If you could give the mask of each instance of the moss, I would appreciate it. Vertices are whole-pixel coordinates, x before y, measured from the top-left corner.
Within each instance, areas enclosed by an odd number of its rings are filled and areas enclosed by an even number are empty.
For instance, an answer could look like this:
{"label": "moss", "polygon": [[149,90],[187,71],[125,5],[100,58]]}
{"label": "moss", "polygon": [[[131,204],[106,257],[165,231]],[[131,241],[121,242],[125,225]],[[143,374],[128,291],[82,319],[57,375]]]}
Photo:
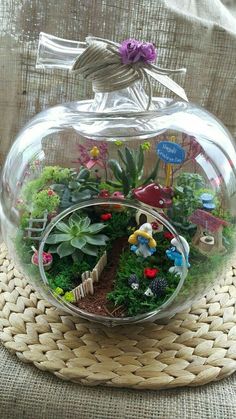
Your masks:
{"label": "moss", "polygon": [[94,261],[91,265],[89,258],[82,260],[81,262],[75,263],[70,256],[60,259],[58,255],[54,253],[54,259],[53,264],[50,270],[46,274],[50,286],[54,291],[58,288],[62,288],[63,292],[69,291],[78,285],[81,281],[81,274],[85,271],[90,270],[94,265]]}
{"label": "moss", "polygon": [[43,216],[45,211],[48,211],[49,214],[56,210],[59,206],[60,200],[59,196],[55,193],[51,194],[50,196],[49,191],[50,190],[43,190],[39,192],[34,194],[32,198],[32,204],[33,208],[32,213],[32,217],[37,218],[39,218]]}
{"label": "moss", "polygon": [[20,221],[20,228],[23,230],[29,226],[29,213],[26,211],[25,210],[21,216]]}
{"label": "moss", "polygon": [[[136,255],[130,252],[130,250],[124,251],[120,258],[119,264],[115,281],[114,291],[110,292],[107,297],[108,301],[110,301],[116,306],[123,305],[126,309],[126,315],[133,316],[155,310],[169,298],[176,288],[179,282],[179,276],[168,272],[169,267],[170,265],[163,251],[167,247],[163,239],[163,245],[162,254],[160,254],[160,250],[158,247],[158,255],[155,257],[149,257],[145,259],[137,257]],[[162,277],[166,279],[168,283],[168,287],[167,287],[164,295],[157,297],[158,296],[149,297],[145,296],[145,292],[149,286],[151,280],[144,276],[144,271],[145,267],[158,268],[158,273],[157,277]],[[139,280],[139,290],[133,290],[128,283],[128,279],[132,273],[135,273]]]}
{"label": "moss", "polygon": [[[105,232],[111,240],[115,240],[116,238],[128,236],[129,232],[128,231],[128,227],[131,226],[132,222],[132,218],[134,218],[135,211],[129,210],[124,210],[126,211],[118,212],[112,212],[112,217],[106,223],[106,228]],[[134,224],[135,226],[135,221]]]}
{"label": "moss", "polygon": [[49,181],[53,181],[58,183],[62,182],[69,181],[71,177],[71,169],[65,168],[63,168],[59,166],[46,166],[43,171],[41,176],[45,183]]}
{"label": "moss", "polygon": [[31,260],[33,252],[31,247],[32,245],[32,241],[28,240],[26,240],[28,239],[23,237],[23,232],[20,230],[19,230],[16,236],[14,241],[15,245],[16,252],[19,259],[25,264],[31,264]]}
{"label": "moss", "polygon": [[49,182],[62,183],[68,183],[71,178],[72,174],[71,170],[67,168],[62,168],[58,166],[46,166],[43,170],[41,174],[38,178],[31,181],[27,183],[23,189],[22,195],[24,200],[26,201],[30,201],[33,194],[48,186]]}

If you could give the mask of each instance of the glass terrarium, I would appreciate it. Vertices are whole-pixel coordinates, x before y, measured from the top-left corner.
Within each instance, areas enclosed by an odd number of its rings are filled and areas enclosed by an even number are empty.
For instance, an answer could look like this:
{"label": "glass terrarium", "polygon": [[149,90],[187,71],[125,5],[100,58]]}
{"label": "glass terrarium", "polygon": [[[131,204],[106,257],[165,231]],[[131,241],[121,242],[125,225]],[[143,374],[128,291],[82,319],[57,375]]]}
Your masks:
{"label": "glass terrarium", "polygon": [[[3,236],[16,264],[48,300],[75,315],[112,325],[153,320],[170,316],[186,307],[209,290],[231,263],[235,250],[236,190],[236,150],[230,134],[217,119],[200,107],[185,101],[150,97],[146,94],[142,80],[134,80],[130,85],[115,90],[95,92],[95,99],[62,104],[41,112],[20,132],[7,157],[2,175],[1,202],[1,215]],[[42,68],[62,67],[69,69],[84,50],[86,44],[63,40],[42,34],[37,65]]]}

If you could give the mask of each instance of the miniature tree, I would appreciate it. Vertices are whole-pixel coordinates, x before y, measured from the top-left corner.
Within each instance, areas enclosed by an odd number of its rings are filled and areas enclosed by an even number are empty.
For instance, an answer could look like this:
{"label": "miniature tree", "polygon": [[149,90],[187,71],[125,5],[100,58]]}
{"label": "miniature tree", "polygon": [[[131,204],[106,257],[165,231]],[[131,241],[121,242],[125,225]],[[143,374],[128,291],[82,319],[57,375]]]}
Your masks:
{"label": "miniature tree", "polygon": [[206,185],[201,175],[193,173],[187,173],[183,172],[185,173],[180,174],[177,181],[177,184],[174,188],[173,208],[170,211],[173,218],[173,223],[185,229],[194,228],[188,218],[195,210],[201,206],[201,202],[197,192]]}

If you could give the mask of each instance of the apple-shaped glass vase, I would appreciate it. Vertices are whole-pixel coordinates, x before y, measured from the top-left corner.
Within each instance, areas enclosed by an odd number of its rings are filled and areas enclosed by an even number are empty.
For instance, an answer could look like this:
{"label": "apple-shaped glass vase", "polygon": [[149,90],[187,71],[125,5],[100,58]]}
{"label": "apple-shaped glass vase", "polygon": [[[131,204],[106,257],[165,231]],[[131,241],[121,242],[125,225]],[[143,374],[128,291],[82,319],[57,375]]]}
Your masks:
{"label": "apple-shaped glass vase", "polygon": [[[82,73],[94,82],[95,99],[61,104],[40,113],[20,132],[8,155],[2,172],[1,193],[1,217],[3,237],[17,266],[42,294],[55,305],[73,314],[109,325],[134,323],[168,317],[185,308],[205,293],[218,281],[233,259],[235,251],[236,189],[236,152],[234,143],[227,129],[213,116],[203,109],[186,101],[152,97],[150,89],[151,60],[156,57],[153,45],[132,40],[119,45],[92,38],[88,43],[68,41],[41,33],[37,64],[39,68],[71,68]],[[156,80],[165,83],[169,76],[160,70]],[[145,92],[143,78],[148,82],[149,92]]]}

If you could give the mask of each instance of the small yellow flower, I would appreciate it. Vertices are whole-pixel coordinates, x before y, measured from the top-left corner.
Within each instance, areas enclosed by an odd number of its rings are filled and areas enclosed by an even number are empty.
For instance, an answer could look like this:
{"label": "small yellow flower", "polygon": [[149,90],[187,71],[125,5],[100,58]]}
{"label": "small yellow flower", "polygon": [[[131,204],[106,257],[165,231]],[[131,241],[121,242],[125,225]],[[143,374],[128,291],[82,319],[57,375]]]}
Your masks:
{"label": "small yellow flower", "polygon": [[66,302],[70,302],[71,303],[75,302],[75,298],[73,292],[71,291],[69,291],[65,293],[64,297],[63,297]]}
{"label": "small yellow flower", "polygon": [[123,144],[124,143],[120,140],[116,140],[115,143],[115,144],[117,147],[121,147]]}
{"label": "small yellow flower", "polygon": [[63,295],[64,293],[63,289],[59,287],[57,287],[57,289],[56,287],[54,291],[56,295]]}
{"label": "small yellow flower", "polygon": [[97,146],[94,146],[90,151],[90,153],[91,157],[95,158],[99,156],[100,152]]}
{"label": "small yellow flower", "polygon": [[145,151],[149,151],[151,147],[150,141],[149,143],[148,141],[141,144],[141,146],[142,150]]}

